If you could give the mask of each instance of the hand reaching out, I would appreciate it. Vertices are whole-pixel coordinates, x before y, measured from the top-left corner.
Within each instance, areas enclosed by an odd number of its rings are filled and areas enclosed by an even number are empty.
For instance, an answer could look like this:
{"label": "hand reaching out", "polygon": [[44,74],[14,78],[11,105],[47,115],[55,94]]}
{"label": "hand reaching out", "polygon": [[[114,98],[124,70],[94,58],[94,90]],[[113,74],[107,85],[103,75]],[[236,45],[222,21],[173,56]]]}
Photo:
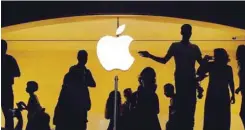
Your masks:
{"label": "hand reaching out", "polygon": [[139,51],[138,54],[139,52],[140,56],[148,58],[150,55],[151,54],[147,51]]}

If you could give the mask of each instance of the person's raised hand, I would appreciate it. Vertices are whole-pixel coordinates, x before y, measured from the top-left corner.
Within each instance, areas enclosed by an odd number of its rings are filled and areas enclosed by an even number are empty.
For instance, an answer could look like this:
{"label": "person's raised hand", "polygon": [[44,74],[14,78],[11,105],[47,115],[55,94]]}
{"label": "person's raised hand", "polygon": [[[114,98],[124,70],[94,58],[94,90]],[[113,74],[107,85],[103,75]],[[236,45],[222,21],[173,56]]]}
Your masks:
{"label": "person's raised hand", "polygon": [[138,52],[140,56],[148,58],[150,55],[151,54],[147,51],[140,51]]}
{"label": "person's raised hand", "polygon": [[17,104],[23,109],[27,109],[27,105],[22,101],[21,101]]}

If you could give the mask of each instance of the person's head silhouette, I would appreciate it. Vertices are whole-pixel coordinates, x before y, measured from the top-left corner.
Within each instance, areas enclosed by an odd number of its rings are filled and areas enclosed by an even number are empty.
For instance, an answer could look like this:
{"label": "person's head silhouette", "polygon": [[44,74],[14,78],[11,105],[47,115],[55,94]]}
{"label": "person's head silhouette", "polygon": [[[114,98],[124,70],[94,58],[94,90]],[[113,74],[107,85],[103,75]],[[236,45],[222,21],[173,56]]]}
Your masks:
{"label": "person's head silhouette", "polygon": [[236,59],[238,62],[239,67],[241,67],[241,64],[245,64],[245,45],[239,45],[236,52]]}
{"label": "person's head silhouette", "polygon": [[228,64],[229,60],[230,62],[229,56],[226,50],[222,48],[218,48],[214,50],[214,60],[216,63],[225,65]]}
{"label": "person's head silhouette", "polygon": [[189,41],[190,38],[192,34],[192,26],[189,24],[185,24],[181,26],[181,30],[182,40],[185,41]]}
{"label": "person's head silhouette", "polygon": [[37,82],[33,81],[28,81],[30,82],[27,82],[26,92],[30,94],[32,94],[38,90],[38,86]]}
{"label": "person's head silhouette", "polygon": [[[154,69],[150,67],[145,67],[147,68],[144,68],[140,74],[139,79],[138,79],[140,83],[141,86],[144,87],[153,87],[152,85],[154,85],[154,87],[157,87],[155,86],[156,81],[156,73]],[[156,88],[153,88],[151,89],[156,90]]]}
{"label": "person's head silhouette", "polygon": [[[115,98],[115,91],[111,91],[109,95],[109,101],[112,103],[114,103]],[[117,94],[117,104],[120,105],[121,103],[121,95],[119,91],[116,92]]]}
{"label": "person's head silhouette", "polygon": [[88,57],[88,53],[84,50],[80,50],[78,53],[77,58],[79,65],[84,66],[86,65]]}
{"label": "person's head silhouette", "polygon": [[169,84],[164,85],[164,93],[166,97],[172,97],[174,94],[174,86],[172,84],[168,83]]}
{"label": "person's head silhouette", "polygon": [[2,55],[5,55],[7,51],[7,42],[5,40],[1,39],[1,47]]}
{"label": "person's head silhouette", "polygon": [[126,88],[124,91],[124,96],[126,100],[130,100],[129,99],[132,95],[132,89],[130,88]]}

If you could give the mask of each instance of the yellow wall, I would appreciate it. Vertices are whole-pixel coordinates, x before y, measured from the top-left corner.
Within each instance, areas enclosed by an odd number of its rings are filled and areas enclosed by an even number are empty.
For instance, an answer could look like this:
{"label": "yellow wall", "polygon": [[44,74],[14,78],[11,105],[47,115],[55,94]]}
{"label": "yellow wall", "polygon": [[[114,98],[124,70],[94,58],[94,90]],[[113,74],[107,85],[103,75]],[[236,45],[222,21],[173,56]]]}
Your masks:
{"label": "yellow wall", "polygon": [[[148,59],[141,58],[137,53],[140,50],[147,50],[156,55],[163,56],[173,41],[181,39],[180,30],[181,25],[185,23],[193,24],[193,35],[191,40],[210,40],[208,41],[192,41],[197,44],[202,51],[203,55],[212,54],[213,49],[219,47],[227,49],[231,59],[230,64],[233,68],[234,73],[235,85],[238,86],[237,67],[235,56],[235,52],[238,45],[245,43],[245,30],[209,23],[167,17],[145,16],[126,16],[122,15],[116,16],[110,16],[92,16],[72,17],[39,21],[2,28],[2,38],[8,40],[39,40],[37,41],[8,41],[9,48],[8,53],[14,56],[18,62],[21,70],[22,76],[15,80],[14,90],[15,98],[15,102],[28,100],[28,94],[25,92],[26,82],[30,80],[34,80],[38,82],[40,87],[37,94],[42,105],[52,117],[62,83],[63,77],[68,70],[70,66],[76,64],[76,55],[78,50],[83,49],[88,50],[89,58],[87,66],[92,72],[97,84],[97,88],[90,90],[92,101],[92,109],[89,113],[89,117],[88,130],[105,130],[108,123],[104,118],[104,113],[105,103],[109,93],[113,88],[113,79],[116,74],[119,76],[119,90],[122,92],[124,88],[131,88],[135,91],[138,85],[137,80],[138,75],[143,68],[147,66],[153,67],[157,72],[157,81],[158,87],[157,92],[160,102],[160,112],[159,117],[163,130],[168,117],[168,111],[169,99],[164,98],[162,86],[166,83],[174,83],[173,78],[174,68],[175,68],[173,59],[165,65],[159,64]],[[98,60],[96,54],[96,45],[99,38],[105,35],[115,35],[116,29],[116,17],[120,17],[120,24],[126,24],[126,28],[123,34],[132,36],[137,41],[133,41],[130,47],[130,53],[135,57],[135,62],[129,71],[125,72],[120,72],[116,71],[108,72],[103,69]],[[242,125],[239,116],[241,97],[237,96],[236,104],[232,106],[232,130],[242,130]],[[197,105],[195,130],[202,130],[204,99],[198,101]],[[205,80],[202,84],[206,91],[208,80]],[[232,41],[230,37],[237,36],[239,41]],[[138,41],[140,40],[168,40],[166,41]],[[93,41],[68,41],[71,40],[86,40],[95,40]],[[2,127],[4,124],[4,119],[2,114],[1,118]],[[67,41],[49,41],[51,40],[69,40]],[[24,112],[25,121],[26,123],[26,112]],[[50,40],[48,41],[40,41],[42,40]]]}

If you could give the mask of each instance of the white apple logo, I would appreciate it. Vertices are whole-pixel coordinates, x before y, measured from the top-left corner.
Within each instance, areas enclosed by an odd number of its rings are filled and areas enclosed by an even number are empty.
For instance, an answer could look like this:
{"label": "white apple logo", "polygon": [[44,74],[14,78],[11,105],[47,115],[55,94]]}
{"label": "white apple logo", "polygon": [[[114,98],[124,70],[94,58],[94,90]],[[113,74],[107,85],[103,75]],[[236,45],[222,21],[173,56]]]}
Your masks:
{"label": "white apple logo", "polygon": [[97,55],[100,62],[104,68],[108,71],[115,70],[113,69],[118,69],[124,71],[128,70],[130,68],[134,61],[135,60],[131,55],[129,51],[129,48],[130,44],[133,40],[133,38],[129,36],[125,35],[119,36],[124,30],[125,28],[125,24],[117,28],[116,35],[120,37],[106,36],[103,37],[98,41],[97,46]]}

